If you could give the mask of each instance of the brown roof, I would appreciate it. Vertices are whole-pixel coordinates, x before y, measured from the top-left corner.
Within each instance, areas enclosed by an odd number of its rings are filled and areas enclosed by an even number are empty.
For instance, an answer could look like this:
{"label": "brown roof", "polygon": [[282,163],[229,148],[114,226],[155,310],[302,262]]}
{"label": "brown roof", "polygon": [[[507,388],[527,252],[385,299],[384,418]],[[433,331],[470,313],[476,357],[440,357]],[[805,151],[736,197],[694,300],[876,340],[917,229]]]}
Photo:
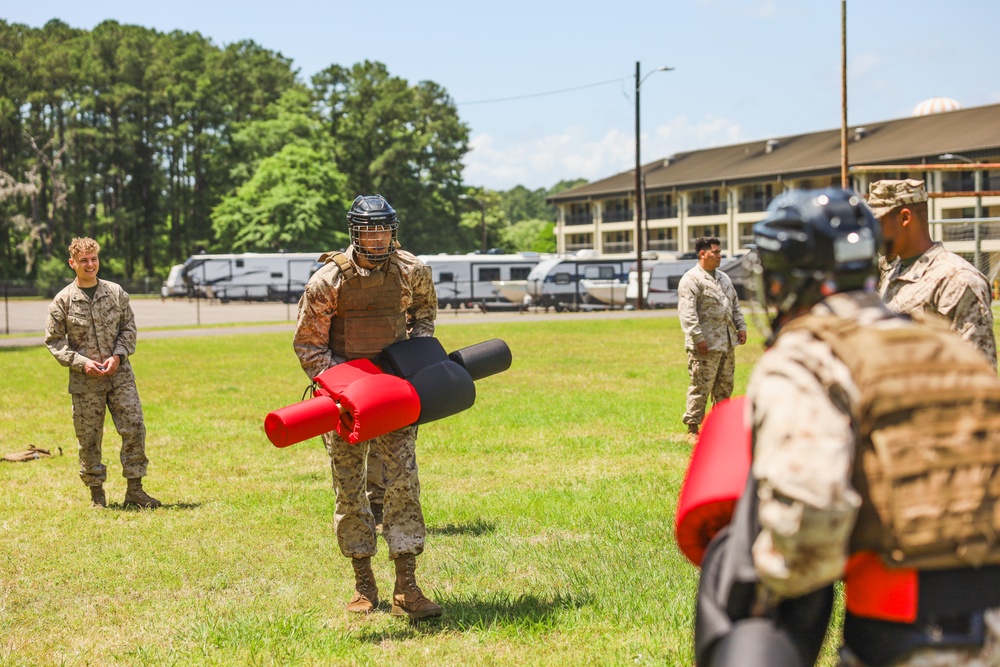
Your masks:
{"label": "brown roof", "polygon": [[[647,192],[665,191],[775,180],[779,177],[808,177],[812,175],[839,174],[841,161],[840,128],[831,130],[680,153],[641,166]],[[935,114],[853,126],[848,130],[848,156],[850,166],[859,165],[940,162],[938,156],[944,153],[957,153],[972,158],[995,154],[1000,147],[1000,105],[991,105]],[[555,194],[546,199],[552,203],[631,194],[635,187],[634,169]],[[864,137],[855,140],[855,133],[864,128]],[[767,152],[768,143],[774,146]]]}

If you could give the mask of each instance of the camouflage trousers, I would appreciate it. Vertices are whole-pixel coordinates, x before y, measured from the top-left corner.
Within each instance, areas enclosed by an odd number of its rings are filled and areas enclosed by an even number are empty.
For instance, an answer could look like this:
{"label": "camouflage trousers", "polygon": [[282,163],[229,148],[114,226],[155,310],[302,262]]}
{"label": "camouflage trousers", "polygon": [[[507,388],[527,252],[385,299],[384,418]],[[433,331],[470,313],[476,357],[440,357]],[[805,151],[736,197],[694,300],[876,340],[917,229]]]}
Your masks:
{"label": "camouflage trousers", "polygon": [[[894,663],[892,667],[1000,667],[1000,607],[985,612],[985,644],[980,648],[966,649],[949,647],[918,649],[902,660]],[[847,648],[842,648],[839,667],[865,667],[865,665],[852,656]]]}
{"label": "camouflage trousers", "polygon": [[404,554],[418,555],[423,552],[426,530],[419,498],[420,489],[415,451],[417,426],[409,426],[383,436],[355,445],[347,443],[333,432],[324,434],[323,439],[330,456],[336,502],[334,524],[340,550],[344,556],[352,558],[370,557],[376,554],[377,548],[375,525],[368,498],[369,478],[372,474],[369,450],[375,453],[381,469],[380,477],[384,490],[383,536],[388,547],[390,560]]}
{"label": "camouflage trousers", "polygon": [[690,382],[686,400],[686,408],[682,423],[690,425],[700,425],[703,421],[709,396],[712,397],[713,404],[729,398],[733,392],[735,364],[735,351],[710,351],[703,357],[692,350],[688,350],[688,367]]}
{"label": "camouflage trousers", "polygon": [[87,486],[99,486],[106,481],[107,471],[102,462],[102,443],[106,412],[110,412],[117,432],[122,439],[120,459],[125,479],[140,478],[146,476],[148,461],[145,452],[145,440],[146,432],[140,399],[134,382],[128,382],[108,391],[73,393],[72,397],[74,429],[79,445],[80,477]]}

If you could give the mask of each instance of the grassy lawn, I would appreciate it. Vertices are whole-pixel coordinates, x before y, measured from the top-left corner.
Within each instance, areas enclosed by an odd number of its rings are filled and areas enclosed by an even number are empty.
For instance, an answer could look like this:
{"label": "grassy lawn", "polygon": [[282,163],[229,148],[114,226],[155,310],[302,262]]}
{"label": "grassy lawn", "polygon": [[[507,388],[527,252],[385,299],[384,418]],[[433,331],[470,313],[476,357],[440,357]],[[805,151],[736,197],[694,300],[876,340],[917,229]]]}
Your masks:
{"label": "grassy lawn", "polygon": [[[110,508],[91,511],[88,492],[79,480],[66,373],[43,348],[0,350],[0,449],[6,454],[32,445],[63,449],[65,456],[28,463],[0,463],[0,665],[693,665],[693,608],[698,572],[682,557],[672,537],[676,500],[689,453],[681,420],[687,381],[683,341],[676,318],[567,321],[439,326],[438,335],[448,351],[494,337],[506,339],[515,357],[510,371],[479,381],[477,405],[459,415],[421,427],[418,454],[428,537],[425,554],[418,559],[418,579],[426,593],[446,609],[443,619],[416,624],[389,616],[386,605],[369,617],[348,616],[343,608],[354,586],[350,564],[340,555],[332,528],[333,498],[328,458],[319,438],[279,451],[265,439],[261,422],[268,411],[298,401],[307,382],[293,355],[289,334],[141,340],[134,362],[146,415],[150,472],[145,487],[166,505],[155,511],[124,511],[117,438],[108,419],[105,442]],[[762,342],[754,335],[738,354],[736,393],[741,394]],[[392,568],[381,541],[375,569],[383,599],[391,594]],[[822,664],[834,665],[829,648]]]}

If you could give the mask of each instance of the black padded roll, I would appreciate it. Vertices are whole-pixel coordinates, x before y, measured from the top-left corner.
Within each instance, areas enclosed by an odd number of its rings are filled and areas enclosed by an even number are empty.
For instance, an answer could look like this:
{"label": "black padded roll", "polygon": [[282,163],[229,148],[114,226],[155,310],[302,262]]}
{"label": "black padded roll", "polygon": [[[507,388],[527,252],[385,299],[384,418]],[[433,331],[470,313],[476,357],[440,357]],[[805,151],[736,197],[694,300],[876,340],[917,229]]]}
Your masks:
{"label": "black padded roll", "polygon": [[476,396],[475,384],[467,371],[455,362],[446,360],[421,369],[407,379],[414,388],[420,400],[420,415],[416,423],[422,424],[453,415],[469,408],[474,404]]}
{"label": "black padded roll", "polygon": [[383,371],[402,378],[407,379],[420,370],[440,362],[448,360],[448,356],[440,342],[435,337],[416,337],[395,343],[385,348],[380,354],[377,360]]}
{"label": "black padded roll", "polygon": [[512,354],[507,344],[502,339],[492,339],[454,351],[448,355],[450,359],[466,369],[474,381],[505,371],[512,365]]}

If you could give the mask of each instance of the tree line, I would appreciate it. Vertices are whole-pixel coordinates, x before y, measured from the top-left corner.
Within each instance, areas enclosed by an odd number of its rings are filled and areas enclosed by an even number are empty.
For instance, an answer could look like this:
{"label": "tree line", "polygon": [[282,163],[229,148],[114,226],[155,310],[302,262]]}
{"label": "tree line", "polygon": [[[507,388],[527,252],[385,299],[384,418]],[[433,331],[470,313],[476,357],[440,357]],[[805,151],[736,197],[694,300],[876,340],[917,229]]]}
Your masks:
{"label": "tree line", "polygon": [[415,253],[465,252],[480,248],[482,224],[486,224],[490,248],[554,251],[554,209],[544,202],[547,195],[583,181],[561,182],[549,190],[518,187],[502,193],[464,185],[461,160],[468,151],[469,132],[447,90],[430,80],[414,84],[390,74],[383,63],[364,61],[348,67],[334,64],[304,81],[287,58],[250,40],[220,46],[198,33],[168,32],[105,21],[91,30],[73,28],[58,19],[38,28],[0,22],[0,278],[43,278],[50,273],[65,275],[65,249],[72,236],[90,236],[102,243],[105,274],[133,281],[146,277],[162,278],[169,266],[197,252],[309,251],[347,246],[345,213],[357,194],[383,193],[401,214],[401,241]]}

